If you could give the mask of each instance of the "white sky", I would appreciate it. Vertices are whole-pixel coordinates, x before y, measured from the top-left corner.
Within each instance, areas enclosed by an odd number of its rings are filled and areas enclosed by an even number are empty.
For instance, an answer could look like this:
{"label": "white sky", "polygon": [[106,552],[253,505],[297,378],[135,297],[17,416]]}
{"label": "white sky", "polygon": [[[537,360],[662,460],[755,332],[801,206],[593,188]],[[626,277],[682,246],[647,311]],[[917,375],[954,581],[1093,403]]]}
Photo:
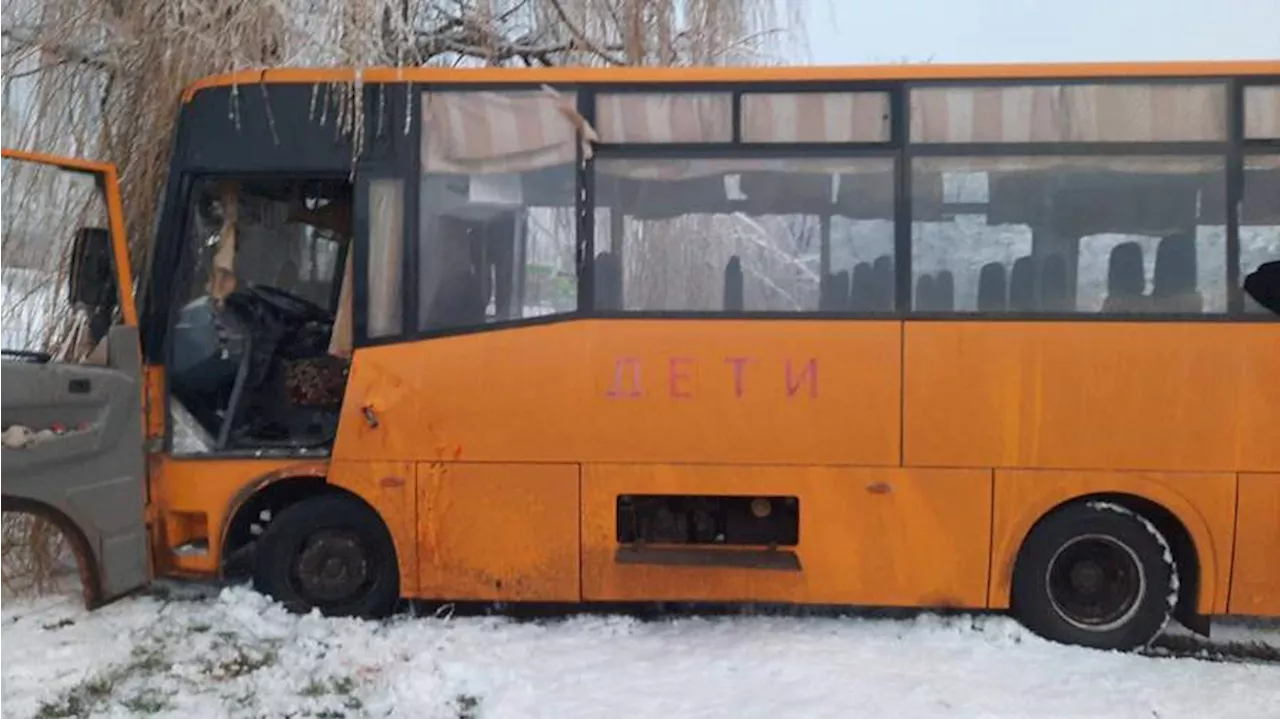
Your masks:
{"label": "white sky", "polygon": [[851,64],[911,61],[945,63],[1280,59],[1280,0],[796,0],[804,8],[811,62],[819,64]]}

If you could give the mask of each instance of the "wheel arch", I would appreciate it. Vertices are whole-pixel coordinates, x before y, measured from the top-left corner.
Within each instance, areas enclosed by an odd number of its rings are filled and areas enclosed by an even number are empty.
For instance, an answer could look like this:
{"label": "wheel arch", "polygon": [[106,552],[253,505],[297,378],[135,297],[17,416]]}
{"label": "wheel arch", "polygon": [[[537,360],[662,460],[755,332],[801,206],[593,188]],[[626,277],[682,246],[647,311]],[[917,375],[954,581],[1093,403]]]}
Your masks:
{"label": "wheel arch", "polygon": [[71,547],[76,563],[82,586],[83,600],[88,610],[96,609],[105,602],[98,559],[86,535],[75,520],[54,506],[37,500],[6,495],[0,495],[0,511],[28,514],[47,521],[58,529]]}
{"label": "wheel arch", "polygon": [[231,500],[220,531],[219,577],[225,580],[245,578],[255,538],[251,529],[261,511],[268,510],[275,514],[292,505],[309,498],[327,495],[341,495],[359,503],[377,515],[391,535],[398,562],[404,550],[380,509],[355,490],[329,481],[325,466],[317,464],[297,466],[266,475],[246,485]]}
{"label": "wheel arch", "polygon": [[239,579],[248,568],[247,560],[255,538],[252,528],[261,512],[269,511],[274,514],[303,499],[325,493],[327,489],[324,477],[307,474],[288,474],[264,479],[249,485],[234,497],[221,530],[221,544],[219,574],[223,579]]}
{"label": "wheel arch", "polygon": [[1189,628],[1201,630],[1204,619],[1197,606],[1202,579],[1201,560],[1195,541],[1183,521],[1172,511],[1159,503],[1140,495],[1114,492],[1097,492],[1063,501],[1041,516],[1030,528],[1020,544],[1014,562],[1015,571],[1028,537],[1034,529],[1049,517],[1064,508],[1090,502],[1105,502],[1117,505],[1135,513],[1150,522],[1167,541],[1177,567],[1178,585],[1178,597],[1173,615],[1178,621]]}
{"label": "wheel arch", "polygon": [[1211,614],[1225,597],[1219,584],[1220,562],[1215,553],[1215,539],[1230,549],[1230,537],[1215,537],[1210,525],[1192,503],[1171,489],[1151,481],[1135,479],[1121,490],[1081,492],[1064,491],[1063,487],[1047,486],[1034,501],[1025,502],[1016,509],[1017,516],[993,537],[993,559],[988,606],[994,609],[1007,609],[1011,606],[1013,570],[1031,531],[1046,518],[1066,506],[1091,501],[1105,501],[1119,505],[1146,518],[1167,538],[1179,568],[1179,598],[1174,616],[1188,628],[1202,630],[1205,615]]}

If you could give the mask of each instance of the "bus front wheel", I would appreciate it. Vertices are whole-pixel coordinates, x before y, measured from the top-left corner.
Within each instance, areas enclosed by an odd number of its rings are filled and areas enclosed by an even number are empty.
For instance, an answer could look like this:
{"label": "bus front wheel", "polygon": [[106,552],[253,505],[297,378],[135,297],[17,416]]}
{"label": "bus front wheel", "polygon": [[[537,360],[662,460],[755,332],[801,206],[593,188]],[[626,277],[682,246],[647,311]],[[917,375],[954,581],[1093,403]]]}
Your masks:
{"label": "bus front wheel", "polygon": [[1178,598],[1178,574],[1174,556],[1165,537],[1148,520],[1118,504],[1091,501],[1066,506],[1041,520],[1026,539],[1015,566],[1012,589],[1012,610],[1021,622],[1041,637],[1062,643],[1111,650],[1129,650],[1149,645],[1166,627]]}
{"label": "bus front wheel", "polygon": [[256,590],[280,602],[290,611],[305,613],[316,607],[326,616],[384,617],[392,612],[399,598],[398,566],[391,537],[380,517],[359,499],[338,494],[327,494],[302,500],[284,509],[267,526],[258,540],[254,555],[253,583]]}

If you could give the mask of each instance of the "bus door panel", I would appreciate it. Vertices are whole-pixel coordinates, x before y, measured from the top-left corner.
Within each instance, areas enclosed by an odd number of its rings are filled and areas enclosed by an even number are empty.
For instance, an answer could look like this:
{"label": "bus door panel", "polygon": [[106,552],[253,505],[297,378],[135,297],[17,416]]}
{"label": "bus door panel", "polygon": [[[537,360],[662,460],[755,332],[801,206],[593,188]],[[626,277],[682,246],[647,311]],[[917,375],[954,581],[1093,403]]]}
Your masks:
{"label": "bus door panel", "polygon": [[[5,280],[32,281],[16,327],[6,323],[2,369],[3,465],[3,511],[28,513],[46,519],[59,528],[75,554],[87,605],[91,608],[143,586],[149,581],[146,468],[143,443],[141,356],[126,237],[115,170],[111,165],[4,149],[6,200],[11,186],[32,191],[5,205],[5,264],[16,263],[20,273]],[[47,346],[13,347],[8,344],[46,339]],[[71,265],[64,285],[60,271],[67,255]]]}
{"label": "bus door panel", "polygon": [[148,583],[145,469],[143,452],[138,340],[136,327],[117,327],[108,337],[111,366],[99,367],[4,360],[3,365],[4,482],[3,487],[4,511],[25,511],[49,519],[61,529],[77,555],[88,606],[93,607]]}

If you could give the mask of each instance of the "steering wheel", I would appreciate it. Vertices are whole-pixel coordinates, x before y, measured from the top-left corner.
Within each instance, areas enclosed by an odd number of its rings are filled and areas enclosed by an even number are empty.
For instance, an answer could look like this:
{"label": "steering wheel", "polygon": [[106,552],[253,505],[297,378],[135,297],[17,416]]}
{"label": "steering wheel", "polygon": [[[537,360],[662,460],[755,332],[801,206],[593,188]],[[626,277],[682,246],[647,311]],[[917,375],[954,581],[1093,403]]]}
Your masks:
{"label": "steering wheel", "polygon": [[262,285],[254,285],[239,291],[244,294],[268,305],[279,314],[296,318],[302,322],[319,322],[328,323],[333,321],[332,314],[315,303],[284,290],[274,287]]}

